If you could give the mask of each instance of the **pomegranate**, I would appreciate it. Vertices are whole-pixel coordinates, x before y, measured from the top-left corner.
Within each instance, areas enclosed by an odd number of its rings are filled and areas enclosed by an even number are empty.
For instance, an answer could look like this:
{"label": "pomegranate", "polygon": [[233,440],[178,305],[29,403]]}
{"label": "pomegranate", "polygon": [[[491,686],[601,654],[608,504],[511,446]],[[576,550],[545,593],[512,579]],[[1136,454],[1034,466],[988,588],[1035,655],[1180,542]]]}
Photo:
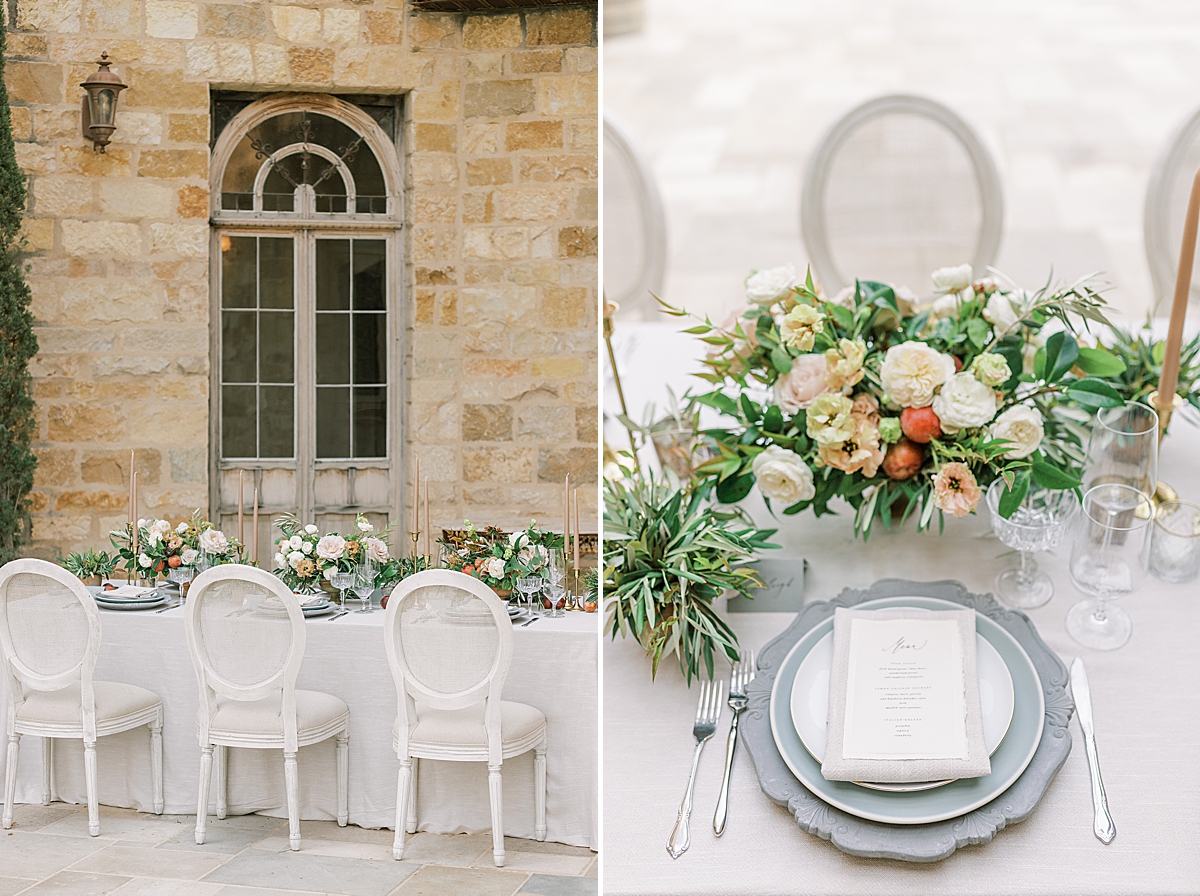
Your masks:
{"label": "pomegranate", "polygon": [[930,406],[922,408],[905,408],[900,415],[901,428],[905,436],[913,442],[927,444],[933,439],[941,437],[943,433],[938,416]]}

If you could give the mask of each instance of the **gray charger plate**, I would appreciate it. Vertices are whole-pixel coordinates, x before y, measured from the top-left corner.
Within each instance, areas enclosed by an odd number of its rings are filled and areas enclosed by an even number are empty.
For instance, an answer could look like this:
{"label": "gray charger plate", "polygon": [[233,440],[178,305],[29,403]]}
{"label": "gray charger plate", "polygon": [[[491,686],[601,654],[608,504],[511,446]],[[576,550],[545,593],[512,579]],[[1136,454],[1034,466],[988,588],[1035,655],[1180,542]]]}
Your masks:
{"label": "gray charger plate", "polygon": [[[764,793],[774,802],[789,809],[802,830],[831,841],[839,850],[856,856],[932,863],[949,856],[962,845],[988,843],[999,829],[1027,818],[1068,756],[1072,743],[1067,725],[1075,706],[1067,690],[1068,672],[1062,661],[1048,648],[1025,613],[1005,609],[989,594],[972,594],[960,583],[952,581],[925,582],[885,579],[864,590],[847,589],[836,600],[809,604],[799,613],[791,626],[760,651],[757,676],[748,688],[749,705],[741,720],[741,734],[751,755]],[[972,608],[1008,631],[1026,651],[1040,678],[1045,702],[1045,724],[1036,752],[1024,772],[1004,793],[977,809],[959,817],[935,823],[916,825],[893,825],[865,820],[825,803],[803,786],[784,763],[772,736],[769,710],[771,693],[779,667],[793,646],[813,627],[832,616],[837,607],[850,607],[869,600],[912,595],[940,598]]]}

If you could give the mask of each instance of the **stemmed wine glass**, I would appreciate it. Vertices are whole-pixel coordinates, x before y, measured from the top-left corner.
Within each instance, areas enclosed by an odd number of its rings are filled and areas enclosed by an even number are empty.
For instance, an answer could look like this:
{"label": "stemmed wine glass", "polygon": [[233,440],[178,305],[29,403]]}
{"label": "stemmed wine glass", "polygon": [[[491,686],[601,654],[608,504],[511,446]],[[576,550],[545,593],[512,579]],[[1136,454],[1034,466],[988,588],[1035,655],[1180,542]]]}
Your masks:
{"label": "stemmed wine glass", "polygon": [[524,596],[525,600],[529,605],[531,612],[533,607],[533,595],[541,590],[543,586],[543,580],[539,577],[529,576],[517,578],[516,583],[517,590]]}
{"label": "stemmed wine glass", "polygon": [[1130,401],[1119,407],[1102,409],[1097,413],[1088,443],[1083,486],[1085,491],[1096,485],[1108,483],[1123,484],[1134,488],[1146,495],[1152,496],[1157,488],[1158,439],[1159,418],[1156,412],[1145,404]]}
{"label": "stemmed wine glass", "polygon": [[1084,496],[1069,561],[1070,578],[1077,588],[1090,597],[1071,607],[1066,618],[1066,631],[1079,643],[1095,649],[1110,650],[1123,646],[1131,635],[1132,623],[1127,611],[1108,602],[1137,590],[1146,578],[1151,542],[1153,507],[1147,494],[1127,484],[1105,483],[1091,487]]}
{"label": "stemmed wine glass", "polygon": [[1054,592],[1053,583],[1048,575],[1038,571],[1037,563],[1028,556],[1034,552],[1052,549],[1062,540],[1078,510],[1079,502],[1073,490],[1054,490],[1031,486],[1021,506],[1006,520],[999,514],[999,504],[1007,486],[1002,479],[998,479],[989,487],[987,498],[994,533],[1004,545],[1020,553],[1019,565],[1000,572],[995,581],[997,597],[1007,606],[1024,609],[1040,607],[1050,600]]}
{"label": "stemmed wine glass", "polygon": [[373,612],[371,597],[375,589],[376,571],[374,565],[369,561],[358,565],[353,575],[353,582],[352,589],[364,605],[356,612],[363,613]]}
{"label": "stemmed wine glass", "polygon": [[185,595],[185,589],[189,583],[193,580],[196,574],[196,570],[190,566],[180,565],[180,566],[168,569],[167,579],[176,584],[179,592],[179,600],[177,606],[183,605]]}
{"label": "stemmed wine glass", "polygon": [[340,592],[340,605],[344,607],[346,600],[346,591],[353,587],[355,579],[354,573],[350,572],[346,572],[338,570],[333,573],[330,580],[333,587]]}

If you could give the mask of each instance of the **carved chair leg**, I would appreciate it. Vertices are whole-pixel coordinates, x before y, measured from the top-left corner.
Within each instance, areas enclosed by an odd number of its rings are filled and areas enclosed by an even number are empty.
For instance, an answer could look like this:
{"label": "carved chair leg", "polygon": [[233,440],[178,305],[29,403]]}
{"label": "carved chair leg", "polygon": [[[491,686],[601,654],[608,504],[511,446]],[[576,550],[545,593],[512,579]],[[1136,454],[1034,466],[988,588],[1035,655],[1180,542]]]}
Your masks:
{"label": "carved chair leg", "polygon": [[544,740],[535,750],[534,762],[535,784],[535,838],[539,841],[545,841],[547,835],[546,812],[546,744]]}
{"label": "carved chair leg", "polygon": [[348,824],[348,730],[343,730],[337,737],[336,755],[337,763],[338,807],[338,825],[344,827]]}
{"label": "carved chair leg", "polygon": [[196,819],[195,840],[198,845],[203,844],[205,839],[206,829],[207,811],[212,772],[214,744],[207,744],[202,749],[199,779],[198,797]]}
{"label": "carved chair leg", "polygon": [[411,834],[416,832],[417,826],[416,801],[417,795],[417,782],[419,766],[419,759],[414,757],[412,760],[412,769],[411,782],[409,792],[409,801],[408,816],[406,826],[406,831]]}
{"label": "carved chair leg", "polygon": [[151,754],[151,763],[154,813],[160,816],[164,810],[163,757],[162,731],[163,727],[163,712],[160,706],[156,720],[150,724]]}
{"label": "carved chair leg", "polygon": [[293,752],[285,752],[285,781],[287,796],[290,846],[293,851],[299,851],[301,839],[300,832],[297,753]]}
{"label": "carved chair leg", "polygon": [[224,819],[227,814],[227,791],[229,748],[223,744],[216,747],[214,758],[216,771],[217,805],[217,819]]}
{"label": "carved chair leg", "polygon": [[501,765],[489,765],[489,789],[492,820],[493,850],[494,864],[498,867],[503,867],[505,862],[505,851],[503,829],[503,814]]}
{"label": "carved chair leg", "polygon": [[98,836],[100,832],[98,808],[97,767],[96,742],[84,743],[85,782],[88,808],[88,820],[89,834],[94,837]]}
{"label": "carved chair leg", "polygon": [[16,777],[19,748],[20,734],[13,733],[8,736],[5,783],[4,792],[4,807],[1,826],[5,829],[11,828],[12,822],[15,793]]}
{"label": "carved chair leg", "polygon": [[43,779],[42,806],[48,806],[52,799],[52,778],[51,780],[53,761],[53,738],[44,735],[42,739]]}
{"label": "carved chair leg", "polygon": [[397,860],[402,860],[405,847],[406,821],[409,810],[407,804],[411,790],[411,778],[413,771],[413,762],[411,758],[401,758],[397,784],[395,832],[393,847],[393,857]]}

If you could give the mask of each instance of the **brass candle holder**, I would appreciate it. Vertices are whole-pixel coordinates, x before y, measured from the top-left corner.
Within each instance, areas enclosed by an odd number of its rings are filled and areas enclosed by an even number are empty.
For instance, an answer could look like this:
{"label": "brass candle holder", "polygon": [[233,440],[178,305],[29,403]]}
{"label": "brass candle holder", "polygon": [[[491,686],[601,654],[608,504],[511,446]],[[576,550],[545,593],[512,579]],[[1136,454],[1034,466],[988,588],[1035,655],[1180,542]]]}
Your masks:
{"label": "brass candle holder", "polygon": [[409,536],[413,543],[412,556],[415,560],[419,555],[417,546],[420,538],[421,532],[419,531],[410,531]]}
{"label": "brass candle holder", "polygon": [[[1154,390],[1147,398],[1147,402],[1155,411],[1159,417],[1158,436],[1158,448],[1160,456],[1164,437],[1174,411],[1183,405],[1183,398],[1175,393],[1171,406],[1167,407],[1160,406],[1158,390]],[[1155,507],[1167,502],[1178,500],[1178,492],[1159,478],[1152,500]]]}

